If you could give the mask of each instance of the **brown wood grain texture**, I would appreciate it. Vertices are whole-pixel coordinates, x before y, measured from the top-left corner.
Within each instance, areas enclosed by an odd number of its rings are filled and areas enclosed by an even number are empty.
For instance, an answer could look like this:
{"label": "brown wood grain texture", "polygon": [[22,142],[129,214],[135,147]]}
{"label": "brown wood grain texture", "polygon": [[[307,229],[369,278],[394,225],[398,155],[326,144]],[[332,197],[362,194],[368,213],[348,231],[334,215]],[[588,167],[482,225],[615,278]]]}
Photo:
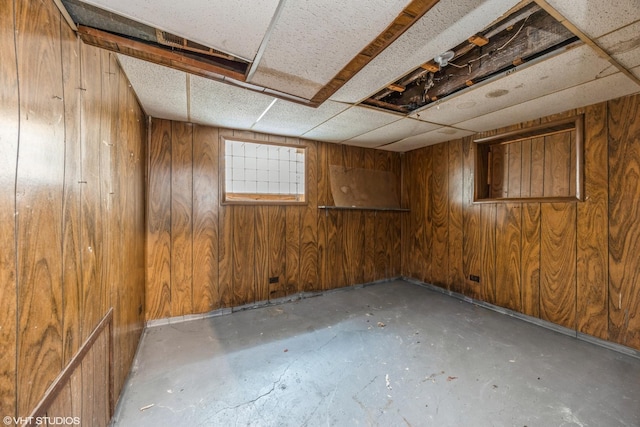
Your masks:
{"label": "brown wood grain texture", "polygon": [[573,329],[575,328],[576,312],[576,205],[571,203],[544,203],[541,207],[541,246],[540,269],[540,318]]}
{"label": "brown wood grain texture", "polygon": [[484,204],[481,206],[480,219],[480,227],[481,233],[480,238],[481,258],[481,270],[480,279],[482,300],[491,303],[496,302],[496,204]]}
{"label": "brown wood grain texture", "polygon": [[[120,251],[118,234],[119,226],[119,201],[116,182],[115,170],[118,164],[116,156],[117,126],[117,121],[114,117],[118,110],[118,103],[120,70],[114,55],[106,51],[101,51],[102,87],[100,134],[100,161],[101,205],[102,261],[101,276],[103,294],[102,301],[102,312],[112,305],[112,296],[114,284],[119,283],[119,277],[115,275],[119,271],[117,266],[111,261]],[[82,94],[80,86],[75,89]]]}
{"label": "brown wood grain texture", "polygon": [[516,203],[503,203],[497,204],[496,221],[496,274],[495,278],[496,304],[517,311],[521,311],[521,279],[520,275],[521,269],[521,205]]}
{"label": "brown wood grain texture", "polygon": [[481,258],[480,233],[480,217],[481,209],[479,205],[473,204],[474,192],[474,163],[475,159],[472,138],[468,137],[463,139],[462,145],[463,161],[463,245],[462,253],[463,263],[463,271],[465,283],[462,293],[476,299],[481,299],[481,283],[469,280],[471,275],[480,276],[481,267],[480,262]]}
{"label": "brown wood grain texture", "polygon": [[493,198],[502,198],[507,197],[507,191],[505,179],[504,179],[508,172],[506,168],[508,156],[508,152],[505,145],[495,145],[491,147],[490,155],[491,153],[491,174],[490,197]]}
{"label": "brown wood grain texture", "polygon": [[255,275],[254,264],[255,242],[254,236],[255,224],[255,208],[248,206],[234,206],[233,213],[233,239],[231,243],[232,248],[233,268],[233,305],[238,306],[255,302]]}
{"label": "brown wood grain texture", "polygon": [[520,196],[524,198],[526,197],[530,197],[531,193],[532,171],[532,139],[526,140],[520,142],[521,146],[521,175],[520,192]]}
{"label": "brown wood grain texture", "polygon": [[300,242],[300,291],[315,291],[321,289],[318,271],[319,266],[318,257],[318,240],[319,236],[317,224],[318,224],[318,162],[318,150],[316,142],[310,141],[305,143],[307,150],[306,158],[307,168],[306,190],[308,203],[305,207],[301,208],[301,220],[302,232]]}
{"label": "brown wood grain texture", "polygon": [[17,416],[16,409],[17,390],[16,379],[16,333],[17,329],[16,314],[16,222],[15,218],[16,204],[15,184],[16,174],[16,160],[18,156],[18,148],[20,113],[20,102],[18,94],[18,71],[16,65],[14,14],[14,2],[6,2],[0,10],[0,83],[0,105],[2,105],[2,118],[3,124],[0,128],[0,266],[0,338],[2,349],[0,356],[0,408],[9,416]]}
{"label": "brown wood grain texture", "polygon": [[151,127],[151,142],[148,149],[148,169],[149,167],[147,202],[147,265],[146,316],[147,320],[169,317],[171,313],[171,168],[171,122],[164,120],[157,120],[153,119]]}
{"label": "brown wood grain texture", "polygon": [[[433,283],[433,258],[434,242],[433,207],[434,203],[433,199],[430,195],[416,207],[424,223],[422,227],[423,231],[418,242],[420,249],[414,267],[423,281],[429,283]],[[431,195],[431,184],[432,180],[435,148],[431,146],[423,150],[420,150],[420,155],[417,160],[421,166],[417,169],[419,185],[417,197],[424,198],[425,193]]]}
{"label": "brown wood grain texture", "polygon": [[544,138],[533,138],[531,142],[530,179],[530,197],[540,197],[544,196],[544,188],[545,176],[544,172],[545,150],[545,142]]}
{"label": "brown wood grain texture", "polygon": [[514,142],[507,145],[508,149],[508,188],[507,193],[509,198],[517,198],[521,197],[521,191],[523,174],[522,167],[522,146],[521,142]]}
{"label": "brown wood grain texture", "polygon": [[278,282],[268,284],[269,299],[273,299],[282,297],[286,295],[286,282],[285,278],[286,268],[286,214],[284,206],[268,206],[269,252],[269,277],[276,277]]}
{"label": "brown wood grain texture", "polygon": [[[236,206],[224,205],[219,205],[218,230],[218,262],[219,280],[218,284],[221,307],[231,307],[234,305],[233,287],[233,259],[232,242],[234,238],[233,231],[233,222],[234,218],[233,213]],[[221,137],[218,144],[219,146],[219,169],[222,173],[224,166],[224,145]],[[233,137],[233,131],[225,129],[219,129],[219,136],[222,137]],[[224,183],[220,183],[220,195],[223,188]]]}
{"label": "brown wood grain texture", "polygon": [[286,255],[285,270],[285,293],[288,295],[298,292],[300,285],[300,243],[302,231],[301,218],[301,211],[303,208],[296,206],[285,206],[285,251]]}
{"label": "brown wood grain texture", "polygon": [[[367,239],[364,233],[364,213],[361,211],[344,211],[344,247],[343,268],[347,277],[346,285],[364,283],[364,250]],[[356,168],[364,168],[364,149],[360,147],[343,146],[343,164],[347,169]]]}
{"label": "brown wood grain texture", "polygon": [[[318,279],[320,289],[324,290],[329,289],[328,266],[328,241],[327,237],[328,223],[328,210],[319,210],[318,215],[317,228],[318,240],[317,244],[318,248]],[[328,146],[329,145],[323,143],[317,143],[317,206],[325,206],[331,204],[328,200],[328,194],[330,190],[329,185]]]}
{"label": "brown wood grain texture", "polygon": [[522,203],[522,223],[521,240],[522,244],[521,253],[521,299],[522,303],[521,307],[524,314],[539,318],[540,302],[540,229],[541,212],[540,203]]}
{"label": "brown wood grain texture", "polygon": [[640,190],[640,99],[637,95],[608,102],[607,118],[609,137],[609,303],[609,320],[608,324],[609,340],[635,348],[640,348],[640,272],[638,265],[638,253],[640,253],[640,205],[638,201]]}
{"label": "brown wood grain texture", "polygon": [[[53,3],[34,1],[16,2],[16,33],[20,35],[17,44],[17,57],[20,97],[20,129],[16,192],[17,238],[19,243],[17,254],[18,311],[17,394],[19,416],[26,415],[37,403],[46,389],[62,368],[62,251],[61,247],[64,168],[64,95],[61,60],[60,15]],[[47,144],[42,144],[42,138],[46,138]]]}
{"label": "brown wood grain texture", "polygon": [[569,195],[570,183],[570,164],[571,160],[570,156],[571,152],[570,133],[558,134],[545,137],[545,158],[544,163],[545,167],[544,174],[544,197],[552,197],[556,196],[560,197]]}
{"label": "brown wood grain texture", "polygon": [[450,290],[461,293],[465,286],[463,254],[463,167],[462,140],[455,140],[447,143],[448,153],[448,214],[449,218],[448,225],[448,274],[447,285]]}
{"label": "brown wood grain texture", "polygon": [[414,168],[412,163],[412,159],[415,155],[415,151],[411,151],[402,156],[401,163],[402,171],[401,180],[401,206],[411,211],[402,216],[401,221],[401,238],[403,243],[401,249],[401,276],[417,278],[412,273],[412,260],[411,251],[414,247],[412,229],[412,224],[414,212],[412,208],[412,202],[410,198],[411,193],[410,188],[414,183],[410,178],[414,172]]}
{"label": "brown wood grain texture", "polygon": [[172,122],[171,173],[171,280],[171,316],[179,316],[193,313],[193,289],[192,285],[193,263],[193,232],[192,228],[193,212],[193,125],[182,122]]}
{"label": "brown wood grain texture", "polygon": [[432,274],[431,282],[436,285],[444,287],[448,287],[448,279],[449,260],[447,247],[448,243],[449,224],[448,199],[448,156],[447,143],[432,145],[432,171],[429,192],[431,196],[432,240],[431,254]]}
{"label": "brown wood grain texture", "polygon": [[[376,222],[377,212],[365,211],[363,214],[365,243],[363,255],[363,283],[368,283],[376,280],[376,256],[378,244],[383,243],[384,245],[384,240],[381,241],[378,237],[378,233],[376,227]],[[376,170],[376,153],[373,149],[364,151],[363,168],[369,170]]]}
{"label": "brown wood grain texture", "polygon": [[408,238],[411,243],[408,250],[409,266],[409,275],[427,283],[431,281],[431,233],[430,198],[426,196],[429,192],[430,169],[431,163],[431,147],[413,151],[409,159],[410,171],[408,175],[408,201],[410,208],[410,225]]}
{"label": "brown wood grain texture", "polygon": [[608,339],[608,280],[609,276],[608,251],[608,168],[607,147],[608,143],[607,132],[607,103],[603,103],[587,108],[585,118],[584,168],[586,197],[584,202],[577,204],[577,330],[603,339]]}
{"label": "brown wood grain texture", "polygon": [[[96,375],[98,370],[94,362],[94,350],[92,347],[82,360],[82,361],[78,369],[84,374],[82,378],[82,386],[81,393],[83,405],[81,407],[81,420],[91,425],[97,424],[98,420],[94,415],[94,401],[100,397],[94,395],[94,385],[96,381],[100,382],[101,378]],[[94,344],[94,347],[97,343],[97,340]]]}
{"label": "brown wood grain texture", "polygon": [[[254,233],[255,247],[255,279],[256,301],[269,301],[269,256],[270,252],[269,217],[269,205],[255,206],[255,229]],[[257,133],[252,136],[252,139],[260,141],[269,141],[269,135]]]}
{"label": "brown wood grain texture", "polygon": [[100,130],[102,97],[102,80],[101,57],[99,50],[93,47],[81,44],[81,112],[81,136],[80,140],[82,153],[80,185],[81,213],[80,228],[82,271],[82,309],[81,338],[83,343],[106,312],[103,302],[102,261],[103,242],[100,210],[101,206],[100,157],[101,134]]}
{"label": "brown wood grain texture", "polygon": [[[347,272],[344,267],[343,260],[345,257],[344,250],[344,235],[345,211],[329,211],[327,223],[327,252],[328,288],[331,289],[347,286],[348,282]],[[344,159],[342,146],[332,144],[328,144],[328,166],[333,165],[344,166]]]}
{"label": "brown wood grain texture", "polygon": [[192,268],[194,313],[203,313],[220,308],[218,289],[218,208],[219,204],[218,181],[219,172],[218,167],[218,128],[196,125],[194,129],[193,146],[193,262]]}
{"label": "brown wood grain texture", "polygon": [[82,342],[81,335],[81,328],[83,315],[82,292],[82,277],[80,247],[81,238],[80,231],[80,196],[82,184],[81,169],[80,118],[80,89],[81,85],[80,74],[81,67],[80,60],[80,45],[72,30],[65,24],[61,22],[62,67],[63,72],[65,120],[65,156],[63,218],[63,305],[64,309],[63,318],[63,364],[68,363],[78,349]]}

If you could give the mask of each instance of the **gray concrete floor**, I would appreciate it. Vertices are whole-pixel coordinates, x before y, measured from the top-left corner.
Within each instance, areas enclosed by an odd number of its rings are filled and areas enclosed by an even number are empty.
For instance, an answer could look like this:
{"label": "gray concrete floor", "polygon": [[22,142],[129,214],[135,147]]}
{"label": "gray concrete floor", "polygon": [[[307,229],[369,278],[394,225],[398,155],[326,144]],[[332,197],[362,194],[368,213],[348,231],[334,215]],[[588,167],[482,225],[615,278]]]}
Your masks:
{"label": "gray concrete floor", "polygon": [[114,426],[529,426],[640,426],[640,360],[515,319],[406,282],[396,281],[331,293],[294,302],[233,313],[229,315],[147,329],[113,422]]}

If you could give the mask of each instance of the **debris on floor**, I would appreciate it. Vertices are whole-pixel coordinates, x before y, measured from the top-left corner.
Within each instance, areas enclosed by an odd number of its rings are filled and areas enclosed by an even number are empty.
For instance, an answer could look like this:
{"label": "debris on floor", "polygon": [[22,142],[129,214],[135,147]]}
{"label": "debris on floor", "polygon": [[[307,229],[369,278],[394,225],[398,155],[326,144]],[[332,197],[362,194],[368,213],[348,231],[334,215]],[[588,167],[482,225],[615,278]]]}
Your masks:
{"label": "debris on floor", "polygon": [[453,380],[458,379],[458,377],[452,376],[448,376],[447,379],[448,383],[449,382]]}
{"label": "debris on floor", "polygon": [[390,375],[386,374],[385,378],[386,384],[386,386],[389,390],[393,390],[392,389],[390,382],[389,376]]}
{"label": "debris on floor", "polygon": [[380,328],[387,326],[382,322],[378,322],[377,325],[378,327],[382,327]]}
{"label": "debris on floor", "polygon": [[140,411],[144,411],[148,409],[149,409],[155,405],[156,404],[150,404],[145,406],[144,406],[139,409]]}

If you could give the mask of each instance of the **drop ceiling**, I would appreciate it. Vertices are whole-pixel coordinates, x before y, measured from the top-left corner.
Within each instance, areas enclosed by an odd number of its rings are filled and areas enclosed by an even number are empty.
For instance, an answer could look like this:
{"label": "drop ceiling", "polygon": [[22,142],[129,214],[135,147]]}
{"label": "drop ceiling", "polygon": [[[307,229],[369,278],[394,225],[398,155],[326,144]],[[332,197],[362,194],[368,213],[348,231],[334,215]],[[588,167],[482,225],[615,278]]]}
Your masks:
{"label": "drop ceiling", "polygon": [[552,15],[581,40],[571,45],[445,97],[411,113],[391,112],[361,103],[438,55],[457,46],[529,2],[507,0],[431,0],[426,12],[378,54],[373,56],[351,77],[340,83],[327,100],[311,107],[310,102],[326,85],[334,84],[341,70],[351,67],[355,58],[402,18],[403,11],[427,0],[352,0],[348,1],[272,0],[193,0],[182,2],[163,0],[83,0],[88,4],[245,60],[249,64],[243,79],[212,75],[208,78],[118,53],[118,58],[147,114],[155,117],[402,152],[634,93],[640,92],[640,10],[636,0],[609,2],[602,0],[535,0],[537,4]]}

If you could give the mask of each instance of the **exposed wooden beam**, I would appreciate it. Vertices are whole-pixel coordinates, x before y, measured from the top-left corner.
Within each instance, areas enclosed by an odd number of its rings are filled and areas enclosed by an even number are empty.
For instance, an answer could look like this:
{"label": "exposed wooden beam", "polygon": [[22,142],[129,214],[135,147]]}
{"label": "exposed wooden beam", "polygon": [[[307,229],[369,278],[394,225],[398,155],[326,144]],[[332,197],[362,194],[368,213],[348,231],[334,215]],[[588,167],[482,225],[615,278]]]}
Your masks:
{"label": "exposed wooden beam", "polygon": [[342,70],[337,73],[335,77],[315,94],[310,102],[320,104],[326,100],[363,68],[390,45],[435,5],[440,0],[412,0],[385,30],[348,63]]}
{"label": "exposed wooden beam", "polygon": [[195,59],[176,52],[133,40],[107,32],[80,25],[78,28],[78,33],[84,42],[101,48],[130,56],[204,77],[209,78],[213,78],[219,80],[223,77],[228,77],[243,82],[245,77],[243,72],[236,71]]}

